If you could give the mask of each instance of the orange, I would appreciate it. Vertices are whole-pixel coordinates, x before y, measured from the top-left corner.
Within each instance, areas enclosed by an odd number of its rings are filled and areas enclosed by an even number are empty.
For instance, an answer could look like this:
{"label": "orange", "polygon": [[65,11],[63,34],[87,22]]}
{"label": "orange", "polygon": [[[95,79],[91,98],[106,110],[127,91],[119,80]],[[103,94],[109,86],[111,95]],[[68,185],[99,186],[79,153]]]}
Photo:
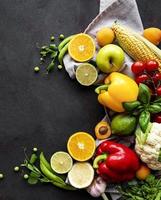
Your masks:
{"label": "orange", "polygon": [[136,177],[140,180],[144,180],[150,175],[151,171],[145,164],[141,164],[140,168],[138,169],[136,173]]}
{"label": "orange", "polygon": [[78,161],[86,161],[90,159],[93,155],[95,151],[96,146],[95,145],[95,141],[93,137],[89,134],[85,132],[78,132],[74,134],[70,136],[70,137],[67,144],[67,148],[69,153],[72,157],[74,159]]}
{"label": "orange", "polygon": [[72,58],[76,61],[80,62],[84,62],[89,60],[94,56],[95,50],[95,44],[93,39],[87,34],[82,33],[78,34],[69,42],[68,49],[69,54],[71,57]]}
{"label": "orange", "polygon": [[107,27],[104,27],[102,28],[97,32],[96,37],[97,41],[99,45],[100,46],[102,47],[108,44],[111,44],[113,41],[115,37],[115,35],[112,29]]}
{"label": "orange", "polygon": [[145,29],[143,33],[143,36],[148,40],[154,44],[156,45],[160,45],[159,44],[161,41],[161,30],[159,28],[151,27],[146,29]]}

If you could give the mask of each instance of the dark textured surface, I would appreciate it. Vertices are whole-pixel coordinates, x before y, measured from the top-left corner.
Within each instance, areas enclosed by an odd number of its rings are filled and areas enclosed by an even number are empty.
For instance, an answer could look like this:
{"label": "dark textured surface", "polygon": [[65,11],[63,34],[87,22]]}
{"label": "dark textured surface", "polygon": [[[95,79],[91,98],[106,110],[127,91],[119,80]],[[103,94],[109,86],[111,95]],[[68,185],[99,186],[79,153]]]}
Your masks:
{"label": "dark textured surface", "polygon": [[[71,199],[93,199],[85,192],[72,192],[64,191],[48,185],[43,185],[29,186],[22,178],[13,172],[13,166],[19,164],[24,159],[23,150],[24,146],[30,149],[34,146],[36,146],[45,152],[48,157],[55,151],[60,150],[65,150],[67,138],[73,133],[79,130],[83,130],[92,133],[94,126],[104,115],[103,109],[99,105],[92,89],[85,89],[79,86],[75,81],[71,81],[68,76],[64,71],[59,72],[56,68],[48,77],[42,73],[36,76],[33,72],[33,66],[38,63],[38,52],[36,48],[36,41],[41,45],[48,42],[52,32],[56,37],[61,33],[67,35],[82,31],[95,16],[98,12],[98,0],[92,0],[26,0],[0,0],[0,44],[1,48],[0,59],[0,169],[6,176],[4,180],[0,182],[0,200],[49,200],[56,199],[60,200]],[[160,0],[138,0],[140,12],[145,26],[160,26],[161,23]]]}

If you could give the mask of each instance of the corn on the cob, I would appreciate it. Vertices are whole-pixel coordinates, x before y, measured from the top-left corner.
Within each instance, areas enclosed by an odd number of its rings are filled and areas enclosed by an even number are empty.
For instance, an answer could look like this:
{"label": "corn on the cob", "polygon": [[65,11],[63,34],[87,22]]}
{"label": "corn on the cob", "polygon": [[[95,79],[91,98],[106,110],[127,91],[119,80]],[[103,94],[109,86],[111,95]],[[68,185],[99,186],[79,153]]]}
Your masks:
{"label": "corn on the cob", "polygon": [[161,50],[148,41],[140,35],[132,31],[127,28],[116,23],[114,23],[112,27],[113,31],[115,32],[116,38],[119,44],[126,52],[131,57],[136,61],[140,61],[155,60],[158,62],[159,66],[159,70],[161,71]]}

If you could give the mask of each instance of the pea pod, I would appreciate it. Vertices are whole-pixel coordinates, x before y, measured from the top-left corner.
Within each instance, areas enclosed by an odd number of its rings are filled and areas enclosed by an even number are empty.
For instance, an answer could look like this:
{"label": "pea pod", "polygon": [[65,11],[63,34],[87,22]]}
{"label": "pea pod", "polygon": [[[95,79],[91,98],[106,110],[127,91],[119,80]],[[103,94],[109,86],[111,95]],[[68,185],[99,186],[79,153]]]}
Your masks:
{"label": "pea pod", "polygon": [[150,112],[146,111],[142,111],[139,117],[139,124],[143,132],[145,133],[146,130],[150,121]]}
{"label": "pea pod", "polygon": [[138,100],[144,104],[149,104],[151,97],[151,96],[148,86],[146,86],[146,85],[141,83],[140,85],[139,83],[139,91]]}
{"label": "pea pod", "polygon": [[75,190],[77,189],[65,183],[61,183],[53,181],[52,184],[60,188],[68,190]]}
{"label": "pea pod", "polygon": [[134,101],[130,102],[124,102],[123,105],[124,109],[129,112],[135,110],[133,109],[139,108],[137,107],[141,105],[142,104],[138,101]]}
{"label": "pea pod", "polygon": [[155,114],[153,113],[157,113],[161,112],[161,105],[157,104],[153,104],[149,106],[148,109],[149,112]]}
{"label": "pea pod", "polygon": [[76,35],[72,35],[68,37],[61,42],[58,47],[59,53],[67,43],[71,41],[70,40]]}
{"label": "pea pod", "polygon": [[58,56],[58,60],[61,65],[63,65],[63,60],[64,56],[68,50],[68,44],[70,43],[67,43],[61,50]]}
{"label": "pea pod", "polygon": [[41,152],[40,155],[40,162],[44,163],[43,164],[44,166],[45,164],[45,166],[49,171],[53,172],[53,171],[49,163],[46,159],[43,152]]}

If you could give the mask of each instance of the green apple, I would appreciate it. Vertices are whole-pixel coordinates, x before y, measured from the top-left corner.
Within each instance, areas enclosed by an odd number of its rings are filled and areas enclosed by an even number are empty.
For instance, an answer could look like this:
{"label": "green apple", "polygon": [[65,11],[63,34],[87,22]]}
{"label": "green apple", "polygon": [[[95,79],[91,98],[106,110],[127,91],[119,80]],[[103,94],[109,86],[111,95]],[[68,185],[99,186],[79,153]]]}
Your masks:
{"label": "green apple", "polygon": [[118,46],[113,44],[109,44],[100,49],[96,57],[96,60],[97,66],[102,72],[106,73],[110,73],[116,71],[118,71],[123,65],[125,59],[125,55],[123,50]]}

